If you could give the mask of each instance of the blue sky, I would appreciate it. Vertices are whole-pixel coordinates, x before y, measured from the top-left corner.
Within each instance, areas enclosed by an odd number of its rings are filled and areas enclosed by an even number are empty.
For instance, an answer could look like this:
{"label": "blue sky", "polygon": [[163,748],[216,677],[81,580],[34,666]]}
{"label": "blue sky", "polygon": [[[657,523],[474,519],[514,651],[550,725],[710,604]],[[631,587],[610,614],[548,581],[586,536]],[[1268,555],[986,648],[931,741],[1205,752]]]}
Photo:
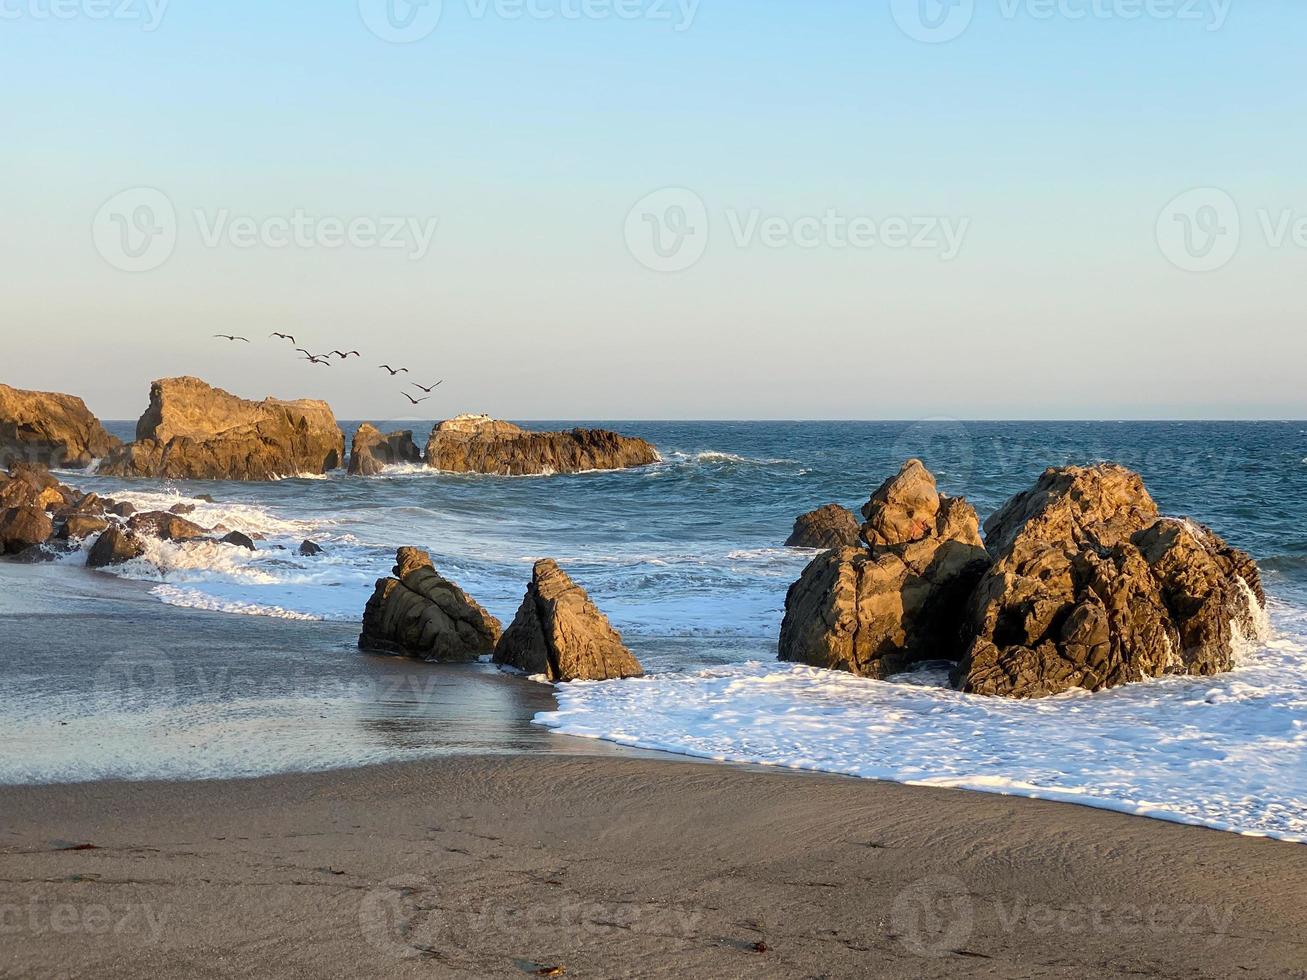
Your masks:
{"label": "blue sky", "polygon": [[[80,393],[105,418],[139,415],[151,378],[192,372],[246,396],[326,397],[343,417],[402,417],[403,400],[375,364],[400,361],[445,386],[420,415],[481,411],[514,418],[1304,417],[1306,225],[1304,7],[1285,0],[980,0],[959,36],[939,44],[912,38],[916,3],[633,0],[444,0],[438,23],[412,43],[388,43],[366,26],[384,14],[369,0],[312,4],[117,0],[0,0],[0,53],[7,75],[0,170],[7,363],[0,382]],[[315,350],[358,346],[367,361],[317,369],[264,339],[273,329],[297,333]],[[171,230],[128,272],[142,187],[172,211],[140,228]],[[1175,251],[1211,227],[1222,236],[1215,250]],[[250,335],[249,349],[212,341],[217,331]],[[297,221],[305,234],[282,245]]]}

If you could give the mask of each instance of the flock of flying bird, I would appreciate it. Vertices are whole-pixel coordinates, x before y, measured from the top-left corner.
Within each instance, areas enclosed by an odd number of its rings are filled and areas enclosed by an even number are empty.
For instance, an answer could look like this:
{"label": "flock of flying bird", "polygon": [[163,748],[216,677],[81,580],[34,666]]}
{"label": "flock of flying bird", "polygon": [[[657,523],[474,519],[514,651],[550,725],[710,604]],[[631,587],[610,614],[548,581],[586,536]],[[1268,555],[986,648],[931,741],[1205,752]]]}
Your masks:
{"label": "flock of flying bird", "polygon": [[[331,366],[333,357],[345,361],[352,357],[362,357],[358,350],[345,351],[335,350],[322,354],[315,354],[304,348],[296,346],[295,351],[303,356],[298,359],[317,365]],[[406,391],[400,391],[414,407],[429,400],[435,389],[444,383],[442,379],[429,387],[415,382],[409,382],[412,386],[424,392],[426,397],[415,398]],[[402,374],[410,374],[409,369],[405,367],[396,368],[384,363],[377,368],[386,370],[392,378]],[[236,335],[216,334],[214,339],[221,339],[231,342],[251,343],[248,338]],[[296,345],[299,341],[292,335],[275,331],[269,338],[278,338]]]}

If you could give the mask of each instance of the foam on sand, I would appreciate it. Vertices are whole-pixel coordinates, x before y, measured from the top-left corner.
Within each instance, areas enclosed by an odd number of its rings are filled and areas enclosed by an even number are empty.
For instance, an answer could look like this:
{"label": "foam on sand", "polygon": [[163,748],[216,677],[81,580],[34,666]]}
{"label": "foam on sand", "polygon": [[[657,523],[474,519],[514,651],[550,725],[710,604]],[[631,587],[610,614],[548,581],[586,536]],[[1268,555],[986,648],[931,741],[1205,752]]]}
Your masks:
{"label": "foam on sand", "polygon": [[939,670],[879,682],[809,667],[757,662],[615,682],[559,685],[559,711],[539,713],[534,721],[562,733],[698,757],[1063,801],[1222,830],[1307,843],[1307,653],[1300,613],[1280,609],[1282,633],[1248,656],[1236,672],[1212,678],[1173,677],[1093,694],[1078,692],[1041,700],[1017,701],[961,694],[944,686]]}

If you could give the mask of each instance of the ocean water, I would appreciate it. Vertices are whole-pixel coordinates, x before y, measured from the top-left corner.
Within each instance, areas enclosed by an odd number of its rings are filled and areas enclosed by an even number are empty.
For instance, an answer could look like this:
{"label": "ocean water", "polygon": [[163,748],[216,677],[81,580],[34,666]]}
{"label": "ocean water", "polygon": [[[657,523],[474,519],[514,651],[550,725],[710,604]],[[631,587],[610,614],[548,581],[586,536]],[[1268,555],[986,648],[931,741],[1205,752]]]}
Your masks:
{"label": "ocean water", "polygon": [[[602,425],[654,441],[664,461],[635,471],[511,478],[448,475],[406,466],[366,480],[339,474],[265,484],[131,481],[70,474],[75,485],[152,509],[210,494],[218,503],[198,503],[191,520],[264,535],[257,554],[217,545],[152,544],[148,556],[112,572],[145,583],[156,602],[229,614],[313,621],[356,622],[377,578],[388,573],[398,545],[427,547],[439,567],[506,623],[513,617],[536,557],[554,557],[587,588],[651,673],[645,680],[560,687],[558,710],[539,713],[536,722],[557,732],[696,756],[1067,800],[1246,833],[1307,840],[1307,423],[967,423],[939,420],[913,423],[530,423],[534,426]],[[1139,470],[1164,512],[1200,519],[1259,559],[1271,601],[1267,635],[1247,647],[1235,672],[1219,678],[1171,678],[1099,694],[1074,694],[1038,702],[1003,702],[961,695],[945,688],[938,668],[879,683],[774,662],[786,590],[813,555],[782,546],[798,513],[832,500],[857,509],[880,482],[912,455],[926,460],[945,492],[967,496],[984,517],[1048,466],[1113,460]],[[315,764],[349,763],[354,757],[324,746]],[[307,538],[326,549],[320,557],[301,558],[295,550]],[[262,708],[248,704],[242,721],[256,724]],[[207,772],[223,764],[220,737]],[[284,698],[265,710],[293,713]],[[42,706],[22,705],[29,720]],[[130,438],[131,424],[110,427]],[[393,757],[423,754],[419,745]]]}

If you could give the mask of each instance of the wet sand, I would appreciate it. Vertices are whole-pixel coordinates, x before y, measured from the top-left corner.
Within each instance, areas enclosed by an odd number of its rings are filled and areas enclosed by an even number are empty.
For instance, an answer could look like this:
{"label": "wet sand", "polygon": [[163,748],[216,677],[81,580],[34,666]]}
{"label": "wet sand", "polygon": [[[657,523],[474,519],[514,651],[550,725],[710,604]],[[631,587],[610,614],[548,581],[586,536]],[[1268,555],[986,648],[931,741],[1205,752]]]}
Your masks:
{"label": "wet sand", "polygon": [[[88,669],[99,651],[124,644],[161,646],[179,668],[237,647],[283,656],[339,649],[344,670],[437,672],[441,679],[422,706],[379,704],[362,731],[385,745],[443,743],[445,755],[425,761],[241,780],[0,786],[0,976],[523,977],[562,967],[568,977],[1307,976],[1307,848],[1060,804],[822,776],[687,762],[554,735],[529,724],[530,715],[553,702],[547,689],[491,672],[434,668],[349,654],[349,624],[294,623],[173,609],[112,578],[0,566],[0,658],[12,696],[42,681],[44,648],[53,634],[83,650]],[[341,737],[329,727],[308,737]]]}

